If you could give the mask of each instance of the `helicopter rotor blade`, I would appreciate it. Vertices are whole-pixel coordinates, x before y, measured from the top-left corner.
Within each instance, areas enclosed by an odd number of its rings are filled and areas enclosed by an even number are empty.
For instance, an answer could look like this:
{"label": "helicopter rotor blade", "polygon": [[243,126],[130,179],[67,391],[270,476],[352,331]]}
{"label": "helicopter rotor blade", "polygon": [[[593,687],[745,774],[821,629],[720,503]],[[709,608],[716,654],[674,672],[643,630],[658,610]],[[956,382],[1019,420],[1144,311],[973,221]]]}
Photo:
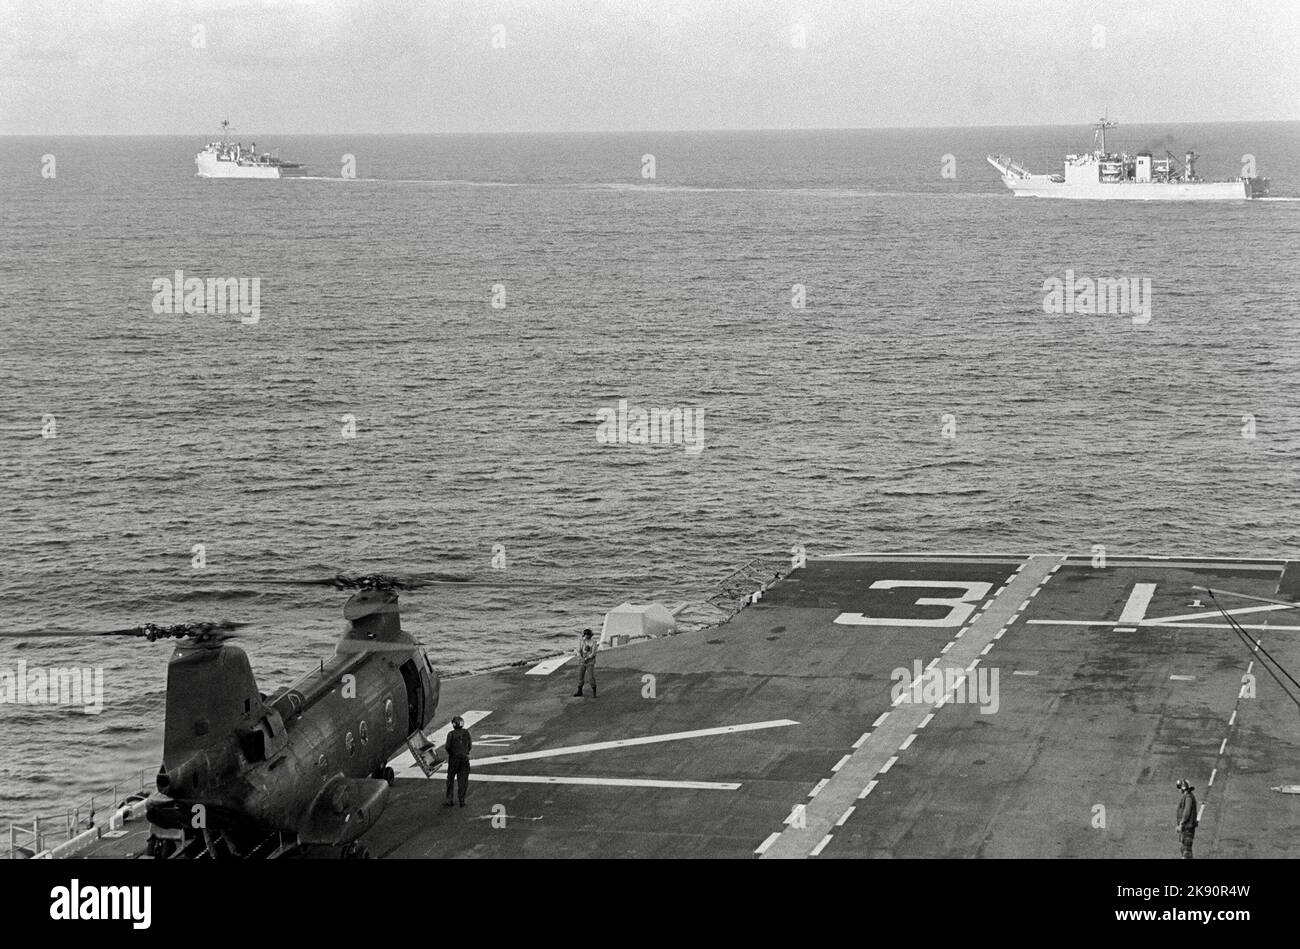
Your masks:
{"label": "helicopter rotor blade", "polygon": [[[359,589],[369,587],[381,587],[391,589],[413,589],[435,584],[460,585],[473,581],[447,574],[435,574],[431,575],[375,573],[353,574],[340,573],[329,577],[249,578],[232,578],[224,582],[257,585],[302,586],[324,586],[339,589]],[[220,577],[211,577],[211,581],[220,581]]]}
{"label": "helicopter rotor blade", "polygon": [[20,639],[39,638],[74,638],[123,637],[145,638],[153,641],[162,638],[200,638],[221,635],[223,639],[233,636],[233,630],[250,626],[248,622],[220,621],[190,623],[162,626],[150,623],[135,627],[106,630],[79,631],[75,630],[35,630],[24,632],[0,631],[0,637]]}
{"label": "helicopter rotor blade", "polygon": [[359,654],[380,652],[417,653],[421,648],[418,644],[352,640],[344,638],[336,647],[336,654]]}
{"label": "helicopter rotor blade", "polygon": [[263,578],[231,579],[225,582],[254,585],[297,586],[324,586],[336,589],[358,589],[368,586],[377,586],[397,590],[412,590],[432,587],[455,588],[490,588],[523,590],[532,589],[625,589],[640,585],[632,580],[618,582],[598,581],[573,582],[519,579],[511,581],[477,580],[441,574],[431,576],[416,574],[381,574],[349,575],[341,574],[331,577],[287,578]]}
{"label": "helicopter rotor blade", "polygon": [[5,631],[0,631],[0,638],[28,639],[41,638],[80,638],[119,637],[132,637],[140,635],[134,627],[130,629],[87,631],[69,630],[34,630],[25,632]]}

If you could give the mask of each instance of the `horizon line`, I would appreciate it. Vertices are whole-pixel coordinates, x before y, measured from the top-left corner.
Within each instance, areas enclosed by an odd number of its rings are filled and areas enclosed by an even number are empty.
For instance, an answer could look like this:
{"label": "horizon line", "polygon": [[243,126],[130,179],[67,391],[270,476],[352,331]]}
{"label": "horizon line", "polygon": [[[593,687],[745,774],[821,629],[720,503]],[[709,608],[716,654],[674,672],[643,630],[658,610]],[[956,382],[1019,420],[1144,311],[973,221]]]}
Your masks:
{"label": "horizon line", "polygon": [[[705,128],[593,129],[542,129],[434,131],[354,131],[320,132],[259,130],[257,134],[304,136],[428,136],[513,135],[632,135],[655,134],[723,134],[746,133],[888,131],[958,131],[985,129],[1091,128],[1095,123],[1069,122],[1022,125],[956,125],[765,127]],[[209,130],[194,132],[0,132],[0,138],[81,137],[190,137],[213,133]],[[1286,119],[1167,121],[1153,121],[1116,123],[1116,128],[1148,126],[1291,124],[1300,123],[1300,118]]]}

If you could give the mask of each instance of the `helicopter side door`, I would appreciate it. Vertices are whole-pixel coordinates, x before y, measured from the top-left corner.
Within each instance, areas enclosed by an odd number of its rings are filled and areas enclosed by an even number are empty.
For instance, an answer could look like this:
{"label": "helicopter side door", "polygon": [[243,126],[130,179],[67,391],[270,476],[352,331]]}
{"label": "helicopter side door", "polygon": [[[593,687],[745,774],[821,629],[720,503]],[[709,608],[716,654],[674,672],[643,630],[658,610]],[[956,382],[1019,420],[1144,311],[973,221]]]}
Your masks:
{"label": "helicopter side door", "polygon": [[401,663],[400,670],[406,690],[407,698],[408,724],[406,734],[409,735],[421,729],[424,721],[423,717],[425,700],[423,679],[418,670],[414,658]]}

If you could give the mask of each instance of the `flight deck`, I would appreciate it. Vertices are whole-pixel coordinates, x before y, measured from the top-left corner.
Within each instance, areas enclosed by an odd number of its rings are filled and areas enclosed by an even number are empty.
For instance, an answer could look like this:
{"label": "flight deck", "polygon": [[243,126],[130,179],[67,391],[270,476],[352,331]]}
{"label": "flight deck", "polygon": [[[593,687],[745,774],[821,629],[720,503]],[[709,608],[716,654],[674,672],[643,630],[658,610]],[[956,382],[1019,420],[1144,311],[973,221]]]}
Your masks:
{"label": "flight deck", "polygon": [[[380,822],[361,839],[372,856],[386,858],[545,858],[1178,857],[1175,780],[1189,779],[1201,804],[1196,857],[1300,857],[1300,731],[1297,703],[1272,675],[1300,668],[1300,611],[1227,595],[1298,598],[1300,563],[1269,559],[925,554],[848,554],[807,561],[722,625],[601,650],[597,666],[599,697],[577,697],[573,659],[444,679],[431,738],[441,744],[452,715],[463,716],[474,740],[467,806],[443,807],[443,774],[427,779],[407,753],[390,762],[398,775]],[[125,856],[143,850],[144,821],[82,852],[89,857]]]}

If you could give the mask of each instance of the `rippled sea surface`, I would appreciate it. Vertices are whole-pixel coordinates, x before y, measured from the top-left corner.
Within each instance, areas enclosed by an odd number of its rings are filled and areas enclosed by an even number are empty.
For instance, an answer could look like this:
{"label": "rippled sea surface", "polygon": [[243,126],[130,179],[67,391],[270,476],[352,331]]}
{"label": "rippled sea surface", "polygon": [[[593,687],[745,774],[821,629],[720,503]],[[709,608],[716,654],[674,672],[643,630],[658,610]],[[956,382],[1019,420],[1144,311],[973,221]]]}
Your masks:
{"label": "rippled sea surface", "polygon": [[[1300,515],[1300,169],[1300,123],[1120,128],[1119,147],[1196,148],[1204,177],[1236,176],[1246,153],[1273,182],[1274,200],[1218,204],[1063,202],[1011,198],[983,157],[994,150],[1023,156],[1036,170],[1090,144],[1086,128],[617,135],[260,137],[318,177],[266,182],[194,178],[195,138],[0,138],[0,445],[0,623],[4,631],[83,630],[213,619],[251,621],[246,647],[266,693],[331,653],[345,594],[319,587],[262,583],[354,571],[432,571],[504,585],[428,589],[403,596],[403,619],[447,672],[478,669],[552,652],[623,600],[698,604],[734,566],[802,543],[811,554],[865,550],[1107,551],[1295,556]],[[0,820],[51,813],[134,771],[157,769],[169,645],[125,639],[0,641],[0,676],[18,665],[103,667],[103,713],[0,704]],[[703,409],[705,450],[598,443],[596,413],[624,399],[639,407]],[[1043,313],[1045,279],[1076,276],[1150,279],[1152,319]],[[261,315],[154,313],[153,281],[185,276],[259,279]],[[494,545],[504,545],[506,570],[492,570]],[[193,545],[203,544],[206,567],[192,568]],[[339,178],[348,154],[358,177]]]}

